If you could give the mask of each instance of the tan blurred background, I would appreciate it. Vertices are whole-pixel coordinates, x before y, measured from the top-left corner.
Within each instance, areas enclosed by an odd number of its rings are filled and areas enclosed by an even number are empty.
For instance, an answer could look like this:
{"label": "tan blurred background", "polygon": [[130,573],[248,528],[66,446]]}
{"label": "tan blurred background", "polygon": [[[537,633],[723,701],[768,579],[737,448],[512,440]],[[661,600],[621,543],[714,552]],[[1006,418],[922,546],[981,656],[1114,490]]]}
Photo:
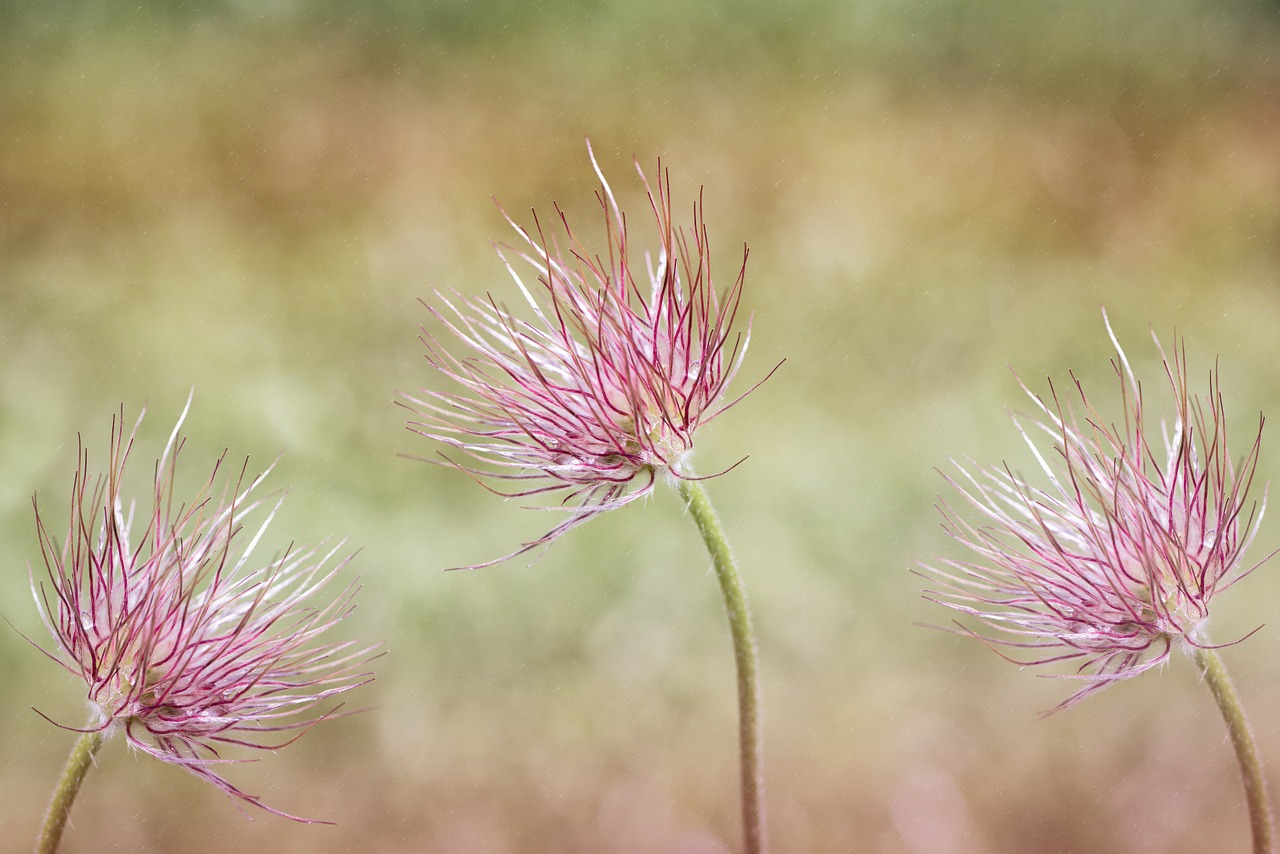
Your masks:
{"label": "tan blurred background", "polygon": [[[586,135],[626,208],[644,213],[630,160],[670,165],[677,210],[688,211],[700,184],[722,285],[748,242],[752,349],[740,388],[786,357],[772,381],[698,437],[702,471],[750,460],[709,488],[738,551],[760,634],[766,697],[767,781],[776,851],[929,854],[1246,850],[1248,829],[1235,768],[1216,710],[1185,660],[1039,721],[1073,686],[1017,670],[971,641],[916,626],[947,617],[921,599],[913,562],[960,553],[942,534],[934,504],[948,456],[1029,465],[1005,410],[1022,406],[1010,365],[1035,388],[1074,369],[1104,408],[1115,405],[1101,305],[1153,391],[1162,377],[1147,332],[1185,335],[1197,378],[1219,358],[1239,454],[1260,410],[1280,414],[1280,8],[1268,2],[932,0],[698,3],[269,0],[265,2],[2,2],[0,8],[0,585],[0,612],[16,629],[41,639],[26,568],[39,559],[29,498],[64,514],[78,431],[101,462],[113,411],[150,406],[134,471],[143,478],[193,386],[186,465],[194,478],[224,448],[261,466],[282,455],[273,484],[291,491],[271,545],[348,536],[365,589],[346,633],[386,642],[378,681],[355,700],[376,710],[323,726],[286,751],[226,773],[279,809],[336,821],[330,828],[241,813],[211,786],[110,742],[82,792],[64,851],[723,852],[738,850],[732,659],[717,591],[700,544],[671,491],[585,526],[540,557],[467,573],[441,570],[501,554],[551,520],[492,497],[460,475],[399,457],[435,450],[404,430],[395,392],[432,382],[416,339],[420,298],[441,287],[510,297],[510,282],[489,244],[508,237],[491,195],[522,221],[557,202],[589,230],[596,226]],[[72,739],[30,709],[79,725],[84,690],[7,627],[0,633],[0,849],[26,851]],[[1273,769],[1280,769],[1280,564],[1218,599],[1213,632],[1224,642],[1269,624],[1227,655]],[[1280,457],[1269,431],[1261,467],[1274,480]],[[1280,544],[1269,522],[1255,556]]]}

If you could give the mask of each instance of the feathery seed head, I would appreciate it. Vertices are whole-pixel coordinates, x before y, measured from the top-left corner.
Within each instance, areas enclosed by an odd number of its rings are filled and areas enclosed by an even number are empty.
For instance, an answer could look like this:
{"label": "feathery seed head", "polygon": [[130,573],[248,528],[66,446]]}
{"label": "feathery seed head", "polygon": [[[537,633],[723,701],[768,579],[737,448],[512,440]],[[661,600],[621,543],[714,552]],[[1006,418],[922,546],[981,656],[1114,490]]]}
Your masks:
{"label": "feathery seed head", "polygon": [[[31,582],[37,605],[56,645],[45,653],[85,683],[99,731],[122,731],[131,746],[208,780],[224,792],[273,813],[307,822],[265,805],[215,772],[218,765],[233,761],[220,755],[226,745],[274,750],[337,711],[327,701],[373,679],[366,667],[373,649],[345,641],[323,641],[321,636],[353,611],[354,584],[333,598],[324,591],[350,558],[332,562],[339,548],[303,547],[264,562],[254,552],[283,499],[250,498],[267,473],[249,480],[245,470],[224,478],[225,457],[218,459],[208,480],[189,501],[176,494],[175,481],[185,409],[154,469],[153,492],[137,505],[124,502],[123,487],[126,465],[142,416],[126,435],[122,412],[113,419],[109,466],[104,476],[91,477],[88,452],[81,446],[72,492],[70,525],[62,544],[49,531],[37,505],[36,518],[47,578]],[[296,732],[280,744],[279,733]],[[257,516],[256,530],[244,528]]]}
{"label": "feathery seed head", "polygon": [[[529,310],[526,320],[492,298],[436,295],[441,308],[427,305],[435,326],[457,340],[466,355],[454,355],[430,328],[421,329],[428,363],[456,385],[455,391],[423,390],[418,396],[404,394],[404,405],[419,417],[408,428],[470,455],[478,467],[445,460],[479,479],[515,482],[511,491],[492,490],[509,497],[559,493],[569,519],[506,557],[475,566],[488,566],[548,542],[595,515],[650,494],[658,478],[687,479],[696,430],[742,398],[726,401],[725,394],[746,353],[750,330],[734,331],[744,281],[746,254],[733,286],[718,294],[711,279],[709,246],[699,198],[688,232],[673,223],[668,177],[660,162],[656,190],[636,164],[657,230],[657,254],[645,256],[643,271],[636,268],[628,222],[591,153],[601,190],[596,194],[604,217],[606,246],[602,255],[583,246],[558,208],[562,237],[548,236],[537,219],[532,233],[506,218],[520,238],[519,247],[498,249]],[[528,284],[517,268],[531,269],[536,281]]]}
{"label": "feathery seed head", "polygon": [[[949,560],[922,569],[936,585],[925,597],[986,624],[983,629],[960,628],[991,646],[1030,651],[1030,659],[1019,664],[1078,661],[1075,677],[1087,683],[1057,708],[1064,708],[1118,680],[1134,676],[1166,661],[1174,647],[1188,649],[1209,644],[1205,629],[1211,598],[1257,568],[1242,561],[1266,507],[1247,502],[1258,459],[1262,424],[1243,458],[1234,463],[1228,451],[1226,422],[1216,366],[1210,375],[1207,397],[1189,392],[1185,346],[1176,345],[1170,358],[1156,340],[1172,395],[1173,416],[1154,441],[1144,405],[1143,390],[1107,321],[1107,328],[1117,355],[1112,364],[1120,384],[1122,421],[1113,424],[1092,405],[1077,379],[1071,399],[1063,399],[1051,385],[1049,401],[1023,387],[1039,411],[1032,419],[1014,418],[1043,475],[1045,486],[1036,486],[1009,468],[956,465],[960,478],[948,478],[979,520],[971,523],[947,503],[941,503],[945,530],[977,556],[969,561]],[[1042,454],[1037,442],[1051,442],[1051,451]]]}

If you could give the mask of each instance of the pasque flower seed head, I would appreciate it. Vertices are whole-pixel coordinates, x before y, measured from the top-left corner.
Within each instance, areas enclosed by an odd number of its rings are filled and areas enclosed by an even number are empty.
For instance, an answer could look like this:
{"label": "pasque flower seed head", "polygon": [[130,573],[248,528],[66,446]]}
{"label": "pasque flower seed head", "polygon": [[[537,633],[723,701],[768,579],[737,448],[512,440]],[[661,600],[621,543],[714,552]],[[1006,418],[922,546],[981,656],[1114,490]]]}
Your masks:
{"label": "pasque flower seed head", "polygon": [[[656,229],[656,254],[645,254],[642,267],[634,256],[630,225],[592,155],[601,188],[597,196],[604,217],[604,251],[594,252],[581,241],[557,207],[561,236],[550,236],[536,218],[532,233],[508,220],[520,238],[519,247],[498,249],[528,310],[521,315],[489,296],[482,299],[437,294],[438,305],[427,305],[433,320],[421,331],[427,361],[455,387],[404,395],[404,404],[418,416],[408,427],[471,457],[470,464],[444,458],[479,480],[514,484],[494,491],[509,497],[557,493],[568,519],[500,561],[542,545],[594,516],[650,494],[658,479],[691,477],[688,461],[698,428],[737,402],[725,394],[745,355],[750,332],[735,329],[744,281],[746,254],[733,285],[718,293],[711,279],[711,254],[699,198],[689,231],[674,225],[668,178],[660,163],[656,188],[639,171]],[[440,339],[442,332],[459,346],[459,356]],[[535,281],[529,283],[520,271],[531,271]]]}
{"label": "pasque flower seed head", "polygon": [[351,613],[354,584],[333,595],[328,590],[348,561],[335,559],[341,546],[292,548],[266,560],[258,555],[259,543],[283,499],[253,497],[267,473],[250,478],[246,467],[228,472],[225,455],[214,462],[208,480],[191,495],[180,494],[177,482],[182,415],[154,469],[153,489],[136,503],[125,500],[125,470],[142,417],[126,435],[122,411],[113,421],[109,464],[104,475],[91,476],[88,452],[81,445],[66,537],[59,543],[37,505],[37,523],[46,572],[31,585],[54,646],[45,653],[85,683],[96,731],[122,732],[133,747],[206,779],[227,794],[277,814],[296,818],[266,805],[226,780],[218,770],[226,763],[245,760],[222,755],[226,747],[276,750],[337,710],[328,701],[373,679],[366,669],[373,649],[350,641],[324,640],[324,634]]}
{"label": "pasque flower seed head", "polygon": [[1120,387],[1121,421],[1113,424],[1086,396],[1083,384],[1073,378],[1071,395],[1062,395],[1051,385],[1048,400],[1027,390],[1039,413],[1014,419],[1043,476],[1026,478],[1006,466],[957,465],[958,477],[948,478],[970,509],[968,515],[943,502],[944,528],[974,555],[970,560],[947,560],[924,568],[935,585],[925,596],[977,621],[983,628],[961,627],[994,648],[1010,648],[1021,665],[1075,660],[1083,686],[1059,706],[1066,707],[1110,684],[1163,663],[1177,646],[1189,650],[1210,644],[1205,630],[1212,598],[1256,568],[1243,560],[1262,518],[1262,509],[1247,499],[1258,461],[1262,425],[1239,461],[1233,461],[1228,448],[1227,422],[1215,366],[1205,397],[1191,393],[1185,351],[1181,343],[1168,355],[1156,339],[1171,396],[1171,418],[1157,428],[1149,422],[1145,391],[1107,323],[1116,354],[1113,364]]}

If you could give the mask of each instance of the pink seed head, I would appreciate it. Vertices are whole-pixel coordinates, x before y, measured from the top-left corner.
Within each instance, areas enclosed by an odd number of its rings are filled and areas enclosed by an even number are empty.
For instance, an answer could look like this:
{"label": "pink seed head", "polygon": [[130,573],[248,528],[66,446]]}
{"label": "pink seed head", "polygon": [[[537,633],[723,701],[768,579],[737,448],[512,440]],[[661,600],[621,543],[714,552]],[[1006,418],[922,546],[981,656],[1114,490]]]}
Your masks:
{"label": "pink seed head", "polygon": [[[657,230],[657,256],[646,253],[642,270],[636,270],[626,219],[592,155],[591,159],[601,186],[597,198],[603,214],[606,244],[602,255],[589,249],[575,236],[564,213],[556,209],[563,237],[547,236],[536,216],[533,234],[506,218],[520,237],[520,247],[498,250],[527,305],[529,319],[522,319],[493,298],[435,295],[444,309],[426,305],[437,327],[455,337],[465,355],[454,355],[430,328],[421,329],[428,363],[452,382],[455,391],[424,390],[416,396],[404,393],[405,405],[418,416],[409,429],[466,453],[476,465],[450,463],[479,479],[515,482],[511,490],[492,490],[509,497],[559,493],[569,519],[538,539],[486,567],[544,544],[596,515],[650,494],[658,478],[692,478],[689,462],[697,429],[746,396],[726,401],[726,390],[745,356],[751,330],[734,331],[745,275],[746,253],[734,284],[721,294],[713,286],[701,198],[694,206],[691,230],[674,226],[667,174],[659,163],[656,192],[636,164]],[[536,284],[527,284],[516,267],[532,269]]]}
{"label": "pink seed head", "polygon": [[263,561],[254,552],[283,499],[250,499],[267,473],[248,480],[245,469],[225,477],[225,456],[215,461],[209,479],[185,502],[175,488],[185,409],[154,469],[154,490],[138,505],[126,504],[121,491],[127,462],[142,417],[126,436],[122,411],[112,424],[110,460],[106,475],[90,478],[88,452],[81,446],[72,490],[71,517],[65,540],[59,545],[36,507],[36,520],[47,578],[31,582],[37,605],[56,645],[44,652],[85,683],[97,730],[122,731],[133,747],[206,779],[227,794],[278,815],[308,822],[263,804],[215,772],[216,766],[236,760],[222,757],[225,745],[275,750],[339,710],[327,701],[373,679],[365,669],[373,650],[350,641],[322,641],[321,636],[353,611],[354,584],[332,598],[325,590],[350,558],[333,561],[339,548],[303,547]]}
{"label": "pink seed head", "polygon": [[[1184,345],[1175,346],[1171,360],[1156,340],[1172,395],[1173,421],[1162,424],[1158,442],[1150,439],[1142,389],[1108,322],[1107,329],[1118,356],[1112,363],[1120,383],[1122,422],[1110,423],[1089,401],[1080,382],[1073,377],[1074,395],[1065,401],[1050,384],[1051,402],[1025,389],[1040,412],[1034,418],[1014,420],[1041,469],[1044,486],[1036,486],[1008,467],[957,466],[960,481],[947,477],[979,519],[971,523],[943,501],[944,529],[977,556],[971,561],[948,560],[923,569],[937,586],[924,596],[979,621],[984,629],[960,628],[991,646],[1031,651],[1024,664],[1077,661],[1074,675],[1087,684],[1058,706],[1062,709],[1113,683],[1164,663],[1175,646],[1185,649],[1209,645],[1205,628],[1212,598],[1257,568],[1241,561],[1256,533],[1265,508],[1246,499],[1258,462],[1262,423],[1246,455],[1234,464],[1227,448],[1227,428],[1216,366],[1210,375],[1207,397],[1190,394]],[[1036,439],[1053,443],[1049,453],[1040,452]]]}

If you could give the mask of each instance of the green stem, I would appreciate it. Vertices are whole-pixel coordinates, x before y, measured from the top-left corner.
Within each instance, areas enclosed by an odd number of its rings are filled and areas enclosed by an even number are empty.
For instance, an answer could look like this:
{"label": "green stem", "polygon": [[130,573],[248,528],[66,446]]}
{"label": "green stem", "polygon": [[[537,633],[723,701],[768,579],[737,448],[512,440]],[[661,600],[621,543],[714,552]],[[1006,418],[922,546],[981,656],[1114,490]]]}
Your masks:
{"label": "green stem", "polygon": [[75,744],[56,787],[46,815],[40,838],[36,848],[36,854],[54,854],[58,849],[71,809],[80,787],[104,738],[103,731],[84,732]]}
{"label": "green stem", "polygon": [[1220,709],[1239,763],[1249,809],[1254,854],[1272,854],[1273,821],[1267,795],[1265,780],[1257,750],[1243,708],[1219,655],[1212,649],[1196,648],[1193,657]]}
{"label": "green stem", "polygon": [[679,492],[700,532],[712,560],[722,592],[732,636],[737,672],[739,711],[742,812],[745,854],[762,854],[766,850],[763,793],[761,719],[761,704],[756,645],[746,598],[727,539],[705,491],[697,481],[681,479],[678,483]]}

